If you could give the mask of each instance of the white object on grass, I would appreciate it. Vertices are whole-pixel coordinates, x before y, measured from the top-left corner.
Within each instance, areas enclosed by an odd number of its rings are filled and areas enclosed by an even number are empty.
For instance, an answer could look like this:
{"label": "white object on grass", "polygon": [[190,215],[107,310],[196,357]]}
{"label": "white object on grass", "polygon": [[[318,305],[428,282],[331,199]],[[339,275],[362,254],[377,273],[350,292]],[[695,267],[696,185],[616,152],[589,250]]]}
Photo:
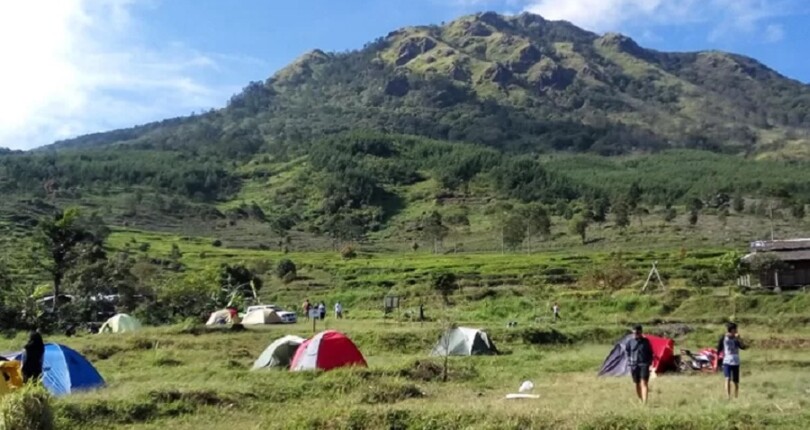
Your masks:
{"label": "white object on grass", "polygon": [[519,390],[520,393],[524,393],[532,391],[534,388],[534,384],[530,381],[526,380],[528,381],[525,381],[520,385]]}
{"label": "white object on grass", "polygon": [[539,395],[525,394],[507,394],[505,398],[508,399],[539,399],[540,397]]}

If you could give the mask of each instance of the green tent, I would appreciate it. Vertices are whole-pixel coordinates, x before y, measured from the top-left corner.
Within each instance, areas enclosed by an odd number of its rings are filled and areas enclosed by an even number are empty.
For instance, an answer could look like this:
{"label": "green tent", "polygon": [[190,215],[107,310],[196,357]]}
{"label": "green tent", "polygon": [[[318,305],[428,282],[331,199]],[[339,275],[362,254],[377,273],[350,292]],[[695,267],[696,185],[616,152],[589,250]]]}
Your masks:
{"label": "green tent", "polygon": [[456,356],[485,355],[493,355],[498,353],[497,349],[484,330],[462,327],[447,330],[440,338],[438,342],[434,347],[431,355],[436,356],[443,356],[447,355]]}
{"label": "green tent", "polygon": [[299,336],[288,335],[274,341],[268,346],[254,363],[252,370],[275,367],[288,367],[290,364],[294,355],[298,348],[305,340]]}
{"label": "green tent", "polygon": [[141,323],[135,318],[126,314],[117,314],[109,319],[104,323],[98,333],[119,333],[136,331],[141,329]]}

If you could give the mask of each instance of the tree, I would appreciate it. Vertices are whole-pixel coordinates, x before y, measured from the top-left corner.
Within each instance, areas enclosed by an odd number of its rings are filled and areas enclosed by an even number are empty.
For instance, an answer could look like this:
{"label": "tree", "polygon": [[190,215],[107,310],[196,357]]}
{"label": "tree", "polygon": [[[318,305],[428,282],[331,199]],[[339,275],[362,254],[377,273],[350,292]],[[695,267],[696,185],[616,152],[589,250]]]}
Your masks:
{"label": "tree", "polygon": [[456,276],[452,273],[439,273],[434,276],[432,284],[434,289],[440,293],[446,306],[449,305],[449,297],[459,288]]}
{"label": "tree", "polygon": [[[240,298],[253,297],[262,288],[263,284],[262,280],[251,270],[242,264],[231,265],[223,264],[220,269],[219,280],[220,287],[224,296],[227,297],[226,302],[232,298],[239,296]],[[289,267],[285,267],[283,271],[285,276],[289,271],[296,272]]]}
{"label": "tree", "polygon": [[791,213],[794,218],[798,220],[801,220],[805,218],[806,214],[805,208],[805,204],[802,202],[797,202],[792,205],[791,209]]}
{"label": "tree", "polygon": [[688,220],[689,224],[693,226],[697,224],[699,217],[699,210],[695,209],[691,209],[689,213],[689,215]]}
{"label": "tree", "polygon": [[575,235],[579,235],[583,244],[587,243],[586,242],[587,229],[589,226],[589,220],[581,215],[577,215],[573,217],[569,224],[569,232]]}
{"label": "tree", "polygon": [[528,243],[528,251],[531,252],[532,243],[532,239],[537,236],[548,236],[551,232],[551,220],[547,211],[541,204],[533,203],[522,208],[521,212],[525,222],[526,228],[526,235]]}
{"label": "tree", "polygon": [[527,229],[525,219],[521,214],[513,213],[506,216],[503,222],[502,228],[504,245],[511,250],[515,250],[525,240],[527,233]]}
{"label": "tree", "polygon": [[427,214],[424,214],[420,222],[420,225],[422,233],[426,239],[432,241],[433,245],[433,252],[438,254],[439,247],[442,242],[449,232],[449,229],[443,223],[441,214],[437,211],[433,211]]}
{"label": "tree", "polygon": [[669,207],[664,210],[663,215],[663,220],[668,223],[673,221],[677,217],[677,213],[676,209],[672,207]]}
{"label": "tree", "polygon": [[640,202],[642,194],[642,191],[638,183],[639,182],[633,182],[630,187],[627,193],[626,199],[626,203],[630,210],[634,210]]}
{"label": "tree", "polygon": [[592,220],[597,223],[600,224],[604,223],[607,219],[607,214],[610,208],[610,202],[605,197],[601,197],[593,200],[590,206],[590,209],[592,213]]}
{"label": "tree", "polygon": [[725,281],[733,281],[743,274],[745,270],[742,260],[742,254],[736,251],[730,251],[723,255],[718,262],[718,271]]}
{"label": "tree", "polygon": [[720,211],[718,215],[718,219],[723,227],[726,227],[727,223],[727,219],[729,215],[729,211],[728,208],[723,207],[725,208],[720,209]]}
{"label": "tree", "polygon": [[291,260],[287,259],[282,259],[278,264],[276,268],[276,274],[280,279],[284,279],[290,276],[297,276],[297,268],[295,264]]}
{"label": "tree", "polygon": [[101,220],[94,215],[87,219],[83,218],[80,211],[74,207],[57,213],[51,218],[40,220],[35,237],[35,255],[40,257],[36,262],[50,274],[53,284],[53,311],[58,310],[60,292],[65,275],[78,258],[84,256],[99,259],[105,258],[103,247],[104,242],[109,232]]}
{"label": "tree", "polygon": [[624,229],[629,226],[630,222],[629,213],[629,207],[623,200],[613,205],[614,220],[617,227]]}
{"label": "tree", "polygon": [[745,209],[745,201],[742,195],[738,193],[734,195],[732,202],[732,208],[737,214],[742,213]]}

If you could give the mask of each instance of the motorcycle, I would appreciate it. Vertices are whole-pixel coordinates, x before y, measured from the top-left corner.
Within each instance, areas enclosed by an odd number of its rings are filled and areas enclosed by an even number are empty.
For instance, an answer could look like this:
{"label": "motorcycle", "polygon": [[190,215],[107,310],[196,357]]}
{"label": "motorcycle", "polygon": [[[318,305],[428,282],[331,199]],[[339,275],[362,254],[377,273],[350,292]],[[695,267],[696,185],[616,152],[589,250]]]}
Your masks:
{"label": "motorcycle", "polygon": [[679,362],[679,370],[683,372],[716,372],[721,358],[715,349],[706,348],[695,354],[686,349],[681,349],[681,356]]}

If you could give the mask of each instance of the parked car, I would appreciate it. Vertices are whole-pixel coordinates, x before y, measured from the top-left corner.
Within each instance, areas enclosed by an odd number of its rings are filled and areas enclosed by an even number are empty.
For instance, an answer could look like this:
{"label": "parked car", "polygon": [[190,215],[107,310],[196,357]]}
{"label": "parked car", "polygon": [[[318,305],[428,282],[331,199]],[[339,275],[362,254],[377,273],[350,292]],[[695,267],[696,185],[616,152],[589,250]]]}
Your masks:
{"label": "parked car", "polygon": [[247,314],[253,311],[258,310],[267,309],[275,311],[279,311],[283,310],[279,307],[273,304],[268,304],[264,305],[256,305],[250,306],[246,309],[245,314]]}
{"label": "parked car", "polygon": [[297,315],[295,312],[285,311],[278,311],[277,313],[285,324],[292,324],[297,322]]}

